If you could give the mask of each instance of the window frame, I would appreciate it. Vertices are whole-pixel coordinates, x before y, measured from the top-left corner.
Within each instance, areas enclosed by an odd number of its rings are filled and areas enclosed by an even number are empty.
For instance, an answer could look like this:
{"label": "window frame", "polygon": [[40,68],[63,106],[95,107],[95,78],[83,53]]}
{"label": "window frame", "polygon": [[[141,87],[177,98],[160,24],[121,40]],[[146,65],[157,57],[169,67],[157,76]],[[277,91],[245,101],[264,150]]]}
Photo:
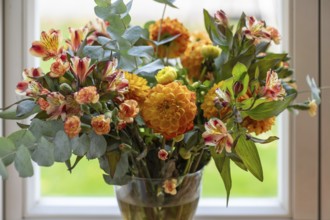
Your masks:
{"label": "window frame", "polygon": [[[279,192],[281,204],[275,200],[259,200],[267,207],[261,211],[260,207],[241,207],[247,201],[231,199],[231,204],[229,208],[215,206],[211,204],[225,204],[224,200],[205,200],[200,202],[196,219],[212,220],[221,217],[240,220],[257,219],[301,219],[312,220],[318,218],[318,162],[319,150],[309,146],[319,146],[319,120],[310,119],[307,114],[301,114],[298,118],[285,113],[283,117],[290,125],[282,130],[288,133],[291,138],[280,140],[288,147],[283,150],[284,159],[281,166],[288,167],[287,172],[281,173],[286,182]],[[44,199],[38,201],[39,196],[33,188],[36,184],[36,178],[20,179],[12,166],[8,168],[10,175],[9,179],[5,182],[5,219],[19,220],[23,219],[65,219],[69,220],[82,219],[121,219],[114,199],[96,199],[95,202],[104,206],[98,206],[94,209],[87,210],[85,201],[70,200],[66,203]],[[290,0],[285,2],[284,13],[286,21],[283,35],[289,36],[289,41],[283,45],[293,57],[292,63],[296,73],[303,73],[296,76],[298,84],[302,86],[301,91],[307,88],[304,75],[309,74],[318,81],[319,64],[318,59],[319,55],[318,46],[318,14],[319,0]],[[5,21],[4,38],[5,42],[4,53],[4,73],[18,73],[26,66],[34,65],[34,59],[27,55],[30,43],[39,35],[27,30],[36,30],[33,26],[36,16],[33,12],[36,0],[4,0],[4,15]],[[8,74],[3,76],[3,85],[4,91],[12,91],[20,77],[19,74]],[[14,122],[4,122],[4,133],[7,134],[17,129]],[[4,92],[4,105],[7,105],[17,98],[14,94]],[[310,127],[309,136],[305,135],[305,127]],[[306,181],[306,174],[314,174],[309,176]],[[310,10],[306,15],[306,8]],[[72,204],[80,204],[73,207]],[[308,159],[309,163],[304,162]]]}

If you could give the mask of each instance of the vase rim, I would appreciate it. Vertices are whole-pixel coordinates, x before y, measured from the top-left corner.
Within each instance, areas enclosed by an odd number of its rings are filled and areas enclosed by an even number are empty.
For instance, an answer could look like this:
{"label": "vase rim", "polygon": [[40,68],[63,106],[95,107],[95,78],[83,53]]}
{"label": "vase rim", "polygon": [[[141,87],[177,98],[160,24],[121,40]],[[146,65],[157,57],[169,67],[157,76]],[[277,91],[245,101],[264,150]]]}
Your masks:
{"label": "vase rim", "polygon": [[204,168],[201,169],[197,171],[192,173],[188,173],[188,174],[176,177],[162,178],[150,178],[140,177],[132,176],[131,179],[134,180],[146,180],[161,181],[169,179],[175,179],[187,177],[201,175],[203,172]]}

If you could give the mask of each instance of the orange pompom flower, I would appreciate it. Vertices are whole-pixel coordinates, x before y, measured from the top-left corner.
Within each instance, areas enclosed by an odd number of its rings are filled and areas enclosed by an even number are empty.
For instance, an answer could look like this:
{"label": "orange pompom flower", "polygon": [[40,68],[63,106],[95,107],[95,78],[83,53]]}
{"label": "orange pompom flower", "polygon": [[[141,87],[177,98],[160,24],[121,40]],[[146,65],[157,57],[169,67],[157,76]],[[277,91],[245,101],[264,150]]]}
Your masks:
{"label": "orange pompom flower", "polygon": [[58,78],[64,75],[66,71],[68,71],[70,67],[70,66],[69,62],[64,62],[60,59],[58,59],[53,63],[52,64],[50,70],[51,70],[49,74],[51,76],[49,77]]}
{"label": "orange pompom flower", "polygon": [[125,72],[125,77],[128,81],[129,87],[129,89],[128,93],[125,94],[125,98],[128,99],[132,99],[136,100],[139,104],[140,105],[142,105],[144,101],[150,90],[150,88],[147,84],[147,80],[144,78],[132,73]]}
{"label": "orange pompom flower", "polygon": [[100,116],[93,117],[91,121],[91,124],[93,129],[96,134],[101,135],[109,133],[110,129],[111,129],[110,124],[111,121],[110,118],[105,118],[105,116],[103,115],[98,115]]}
{"label": "orange pompom flower", "polygon": [[263,120],[255,120],[249,117],[245,117],[241,125],[247,129],[249,133],[255,132],[256,135],[266,132],[270,130],[274,124],[276,119],[275,117],[271,117]]}
{"label": "orange pompom flower", "polygon": [[81,122],[79,117],[75,116],[69,116],[65,121],[64,126],[64,130],[67,135],[71,138],[78,136],[81,130]]}
{"label": "orange pompom flower", "polygon": [[99,98],[99,94],[97,92],[97,88],[94,86],[88,86],[83,88],[74,94],[74,97],[77,103],[82,104],[89,104],[98,102]]}
{"label": "orange pompom flower", "polygon": [[195,93],[187,89],[187,87],[177,82],[173,82],[165,85],[158,84],[152,88],[144,103],[142,110],[142,116],[148,126],[153,129],[157,133],[161,133],[166,139],[170,139],[179,135],[180,135],[193,128],[193,121],[195,117],[197,109],[195,102],[196,97]]}
{"label": "orange pompom flower", "polygon": [[158,40],[158,36],[160,27],[161,27],[160,36],[160,40],[163,40],[167,38],[175,36],[179,34],[181,35],[169,43],[168,43],[158,46],[158,54],[157,52],[158,57],[165,58],[163,57],[171,58],[175,58],[180,56],[186,50],[189,40],[189,33],[187,29],[176,19],[175,19],[165,18],[167,19],[159,20],[153,24],[149,26],[150,39],[156,41]]}

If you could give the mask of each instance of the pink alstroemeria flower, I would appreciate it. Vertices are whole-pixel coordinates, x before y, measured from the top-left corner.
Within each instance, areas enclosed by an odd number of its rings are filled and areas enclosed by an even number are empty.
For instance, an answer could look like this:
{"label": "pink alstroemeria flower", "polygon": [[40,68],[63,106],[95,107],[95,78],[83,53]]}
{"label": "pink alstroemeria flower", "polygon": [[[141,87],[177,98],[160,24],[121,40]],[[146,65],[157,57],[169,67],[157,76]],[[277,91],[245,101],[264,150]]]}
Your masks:
{"label": "pink alstroemeria flower", "polygon": [[258,21],[255,17],[251,16],[247,16],[246,19],[247,23],[247,27],[243,27],[242,30],[242,31],[246,38],[251,39],[249,40],[254,40],[254,44],[256,45],[260,43],[262,41],[271,41],[271,35],[267,32],[265,22],[263,21]]}
{"label": "pink alstroemeria flower", "polygon": [[56,58],[61,52],[62,49],[60,47],[61,34],[59,30],[56,30],[52,29],[47,32],[43,31],[40,37],[40,41],[34,41],[30,49],[30,53],[35,56],[40,57],[45,61],[46,61],[52,58]]}
{"label": "pink alstroemeria flower", "polygon": [[123,94],[128,92],[129,85],[128,81],[125,77],[124,71],[118,70],[117,70],[106,76],[106,80],[108,81],[108,88],[107,86],[108,91],[116,91],[119,93]]}
{"label": "pink alstroemeria flower", "polygon": [[225,12],[223,10],[219,10],[215,13],[214,17],[215,17],[216,24],[217,23],[226,27],[228,27],[228,19]]}
{"label": "pink alstroemeria flower", "polygon": [[88,30],[88,28],[84,27],[86,28],[75,29],[70,27],[69,30],[70,36],[70,40],[66,40],[66,42],[71,50],[75,52],[78,51],[79,48],[84,39],[87,34]]}
{"label": "pink alstroemeria flower", "polygon": [[279,80],[276,72],[272,70],[270,70],[267,72],[266,83],[265,87],[263,87],[262,92],[262,96],[269,98],[271,100],[277,101],[278,100],[282,100],[286,93],[285,89],[282,87],[280,78]]}
{"label": "pink alstroemeria flower", "polygon": [[72,72],[76,75],[81,83],[82,83],[86,80],[87,76],[91,73],[94,68],[95,65],[89,66],[91,61],[91,59],[87,57],[81,58],[77,57],[73,57],[72,59],[71,57],[71,63],[72,61],[71,68]]}
{"label": "pink alstroemeria flower", "polygon": [[215,148],[216,152],[220,154],[223,150],[225,147],[226,152],[231,152],[231,148],[233,143],[233,139],[231,135],[229,134],[225,125],[220,119],[215,118],[211,118],[206,124],[205,122],[205,127],[206,131],[202,134],[203,139],[204,137],[205,144],[211,146],[215,146]]}
{"label": "pink alstroemeria flower", "polygon": [[18,95],[28,96],[31,97],[35,97],[49,93],[49,91],[43,87],[40,83],[36,81],[36,79],[44,75],[41,69],[39,68],[32,68],[28,69],[24,69],[23,74],[22,72],[23,80],[23,81],[17,83],[16,90],[15,90]]}

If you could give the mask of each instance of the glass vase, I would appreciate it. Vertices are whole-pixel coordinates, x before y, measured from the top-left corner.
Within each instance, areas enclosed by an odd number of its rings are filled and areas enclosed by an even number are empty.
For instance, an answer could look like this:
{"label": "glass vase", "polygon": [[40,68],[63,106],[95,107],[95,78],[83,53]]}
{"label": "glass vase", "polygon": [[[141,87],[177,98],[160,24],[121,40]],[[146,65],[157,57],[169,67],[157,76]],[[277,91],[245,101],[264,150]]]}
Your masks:
{"label": "glass vase", "polygon": [[[198,203],[200,196],[201,187],[202,171],[199,171],[194,173],[173,179],[174,178],[166,179],[133,178],[128,184],[121,186],[116,186],[115,189],[117,200],[124,220],[189,220],[193,219]],[[175,190],[170,193],[165,191],[165,181],[174,181],[176,182]]]}

